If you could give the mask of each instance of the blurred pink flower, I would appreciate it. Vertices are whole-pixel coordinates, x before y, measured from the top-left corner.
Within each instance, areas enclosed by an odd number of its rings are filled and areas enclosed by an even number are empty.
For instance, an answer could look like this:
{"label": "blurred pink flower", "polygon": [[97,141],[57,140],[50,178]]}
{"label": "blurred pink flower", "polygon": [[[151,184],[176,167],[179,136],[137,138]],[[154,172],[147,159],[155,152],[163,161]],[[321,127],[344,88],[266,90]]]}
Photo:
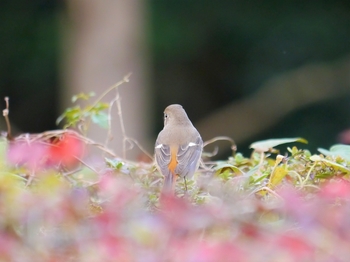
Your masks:
{"label": "blurred pink flower", "polygon": [[321,189],[319,193],[319,197],[320,196],[327,199],[333,200],[337,198],[339,198],[350,199],[350,182],[343,179],[336,179],[338,180],[329,181],[324,184]]}
{"label": "blurred pink flower", "polygon": [[338,139],[340,143],[346,144],[350,144],[350,128],[348,129],[347,129],[343,131],[338,135]]}
{"label": "blurred pink flower", "polygon": [[48,147],[44,144],[36,141],[32,142],[24,141],[16,141],[10,143],[9,148],[7,153],[7,157],[9,162],[14,165],[22,165],[32,170],[36,170],[42,168],[45,164],[47,157]]}
{"label": "blurred pink flower", "polygon": [[313,260],[315,249],[307,240],[308,239],[302,236],[294,235],[285,233],[279,236],[275,239],[277,246],[277,251],[281,250],[284,251],[288,252],[290,257],[292,257],[296,260],[293,261],[313,261]]}
{"label": "blurred pink flower", "polygon": [[192,255],[190,261],[199,261],[206,262],[219,261],[224,262],[235,261],[239,262],[240,261],[246,261],[247,255],[239,248],[235,244],[228,242],[223,242],[211,243],[204,241],[199,243],[195,251]]}

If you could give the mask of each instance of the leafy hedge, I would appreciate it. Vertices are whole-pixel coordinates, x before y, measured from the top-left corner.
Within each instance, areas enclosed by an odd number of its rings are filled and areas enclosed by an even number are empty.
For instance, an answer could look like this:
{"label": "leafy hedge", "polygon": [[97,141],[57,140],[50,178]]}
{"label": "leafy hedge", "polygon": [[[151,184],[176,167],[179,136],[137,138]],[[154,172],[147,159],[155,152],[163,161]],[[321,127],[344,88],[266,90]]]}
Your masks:
{"label": "leafy hedge", "polygon": [[[252,144],[252,153],[248,158],[235,151],[228,160],[214,162],[204,161],[194,179],[187,182],[187,192],[183,181],[177,180],[175,195],[160,195],[163,179],[152,163],[134,162],[115,157],[111,151],[101,145],[97,145],[79,132],[67,129],[44,132],[40,134],[22,135],[13,139],[2,139],[0,143],[0,261],[7,261],[315,261],[346,261],[350,254],[349,244],[350,240],[350,147],[343,145],[333,146],[330,150],[320,149],[321,154],[314,154],[296,147],[288,148],[283,156],[274,148],[290,142],[306,142],[301,138],[268,140]],[[98,146],[105,155],[103,162],[89,161],[86,153],[91,146]],[[102,113],[90,109],[84,112],[84,117],[88,116],[87,112]]]}

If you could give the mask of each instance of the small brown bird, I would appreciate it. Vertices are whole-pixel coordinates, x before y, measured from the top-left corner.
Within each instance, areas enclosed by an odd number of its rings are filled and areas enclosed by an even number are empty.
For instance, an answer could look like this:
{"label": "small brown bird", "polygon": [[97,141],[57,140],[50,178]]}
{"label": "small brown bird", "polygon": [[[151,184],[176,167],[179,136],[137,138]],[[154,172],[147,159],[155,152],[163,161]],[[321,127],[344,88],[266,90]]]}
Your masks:
{"label": "small brown bird", "polygon": [[159,134],[155,144],[155,155],[158,168],[165,178],[163,190],[173,192],[175,183],[177,176],[183,177],[186,184],[186,178],[190,179],[198,168],[203,146],[203,142],[199,133],[191,122],[182,106],[177,104],[174,104],[167,107],[164,112],[164,128]]}

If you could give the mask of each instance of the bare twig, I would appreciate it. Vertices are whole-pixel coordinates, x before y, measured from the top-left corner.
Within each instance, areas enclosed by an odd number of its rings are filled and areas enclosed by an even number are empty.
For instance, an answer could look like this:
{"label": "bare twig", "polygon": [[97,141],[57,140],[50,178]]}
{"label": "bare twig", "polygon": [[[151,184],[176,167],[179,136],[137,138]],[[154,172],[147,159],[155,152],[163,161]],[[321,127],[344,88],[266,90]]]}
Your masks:
{"label": "bare twig", "polygon": [[9,140],[13,140],[13,138],[11,132],[11,127],[9,118],[8,114],[9,116],[9,97],[5,97],[4,99],[6,103],[6,109],[3,110],[3,115],[5,119],[7,127],[7,139]]}
{"label": "bare twig", "polygon": [[131,74],[130,72],[128,75],[124,77],[123,81],[120,82],[109,89],[110,92],[113,88],[116,88],[116,92],[115,97],[109,104],[108,115],[108,127],[109,125],[107,137],[105,142],[105,146],[106,148],[108,143],[112,138],[112,123],[111,125],[112,117],[111,119],[112,109],[115,104],[116,104],[118,113],[121,130],[123,139],[123,159],[126,159],[127,143],[131,144],[130,145],[130,149],[133,148],[134,144],[146,155],[152,160],[153,160],[153,158],[136,140],[131,138],[126,135],[126,132],[123,117],[121,103],[121,98],[119,92],[118,86],[125,82],[128,82]]}
{"label": "bare twig", "polygon": [[25,187],[29,187],[31,183],[35,176],[35,174],[34,170],[35,169],[31,170],[25,186]]}
{"label": "bare twig", "polygon": [[[23,134],[15,138],[17,139],[14,140],[23,140],[31,142],[32,141],[40,140],[44,139],[48,139],[62,135],[68,133],[74,134],[78,139],[82,141],[86,144],[94,146],[114,157],[116,157],[116,155],[110,150],[101,144],[98,143],[88,138],[73,130],[66,130],[60,129],[58,130],[46,131],[42,133],[36,134]],[[41,142],[45,143],[44,141]]]}
{"label": "bare twig", "polygon": [[85,162],[81,159],[77,157],[75,157],[78,161],[84,165],[97,174],[98,174],[97,170],[96,170],[90,165]]}
{"label": "bare twig", "polygon": [[217,155],[217,154],[219,150],[220,149],[216,146],[212,152],[204,152],[202,153],[202,157],[207,157],[209,158],[214,156]]}
{"label": "bare twig", "polygon": [[115,99],[117,107],[120,124],[123,140],[123,158],[126,159],[126,144],[127,138],[125,130],[124,122],[123,119],[121,106],[120,97],[118,90],[117,88],[116,92],[116,96]]}
{"label": "bare twig", "polygon": [[300,185],[300,188],[303,188],[306,184],[310,177],[311,173],[317,164],[317,161],[315,161],[315,162],[310,168],[305,178]]}
{"label": "bare twig", "polygon": [[217,141],[229,141],[231,144],[231,148],[232,150],[235,146],[235,143],[233,139],[229,137],[225,136],[219,136],[212,138],[213,139],[208,140],[203,143],[203,147],[207,146],[208,145]]}
{"label": "bare twig", "polygon": [[[213,138],[209,140],[208,140],[203,143],[203,147],[205,147],[210,144],[214,143],[218,141],[229,141],[231,143],[231,147],[230,147],[234,154],[236,152],[237,148],[235,143],[233,139],[229,137],[225,136],[218,136]],[[207,156],[210,157],[214,156],[218,153],[218,149],[216,147],[214,151],[212,154]]]}
{"label": "bare twig", "polygon": [[274,191],[266,186],[261,187],[256,189],[247,196],[250,196],[261,191],[265,190],[267,191],[276,197],[281,200],[283,200],[283,198],[278,194]]}
{"label": "bare twig", "polygon": [[[131,73],[130,73],[125,76],[124,76],[123,80],[122,80],[107,90],[99,99],[102,99],[106,94],[114,89],[116,89],[116,93],[115,98],[111,101],[109,105],[108,116],[108,132],[107,137],[105,142],[105,146],[107,146],[108,140],[109,142],[112,138],[112,123],[111,125],[112,117],[111,117],[113,105],[116,103],[119,103],[119,92],[117,86],[118,88],[121,84],[129,82],[129,78],[131,75]],[[122,132],[124,127],[123,123],[122,122],[121,124]],[[118,109],[118,114],[119,112],[119,107]]]}
{"label": "bare twig", "polygon": [[109,140],[110,142],[113,138],[112,133],[112,116],[111,118],[112,112],[112,108],[114,104],[117,101],[114,99],[110,102],[108,110],[108,130],[107,135],[104,146],[107,147]]}
{"label": "bare twig", "polygon": [[98,97],[91,107],[90,111],[91,110],[106,96],[106,95],[114,89],[116,89],[121,85],[125,83],[129,82],[129,78],[131,75],[131,73],[130,73],[123,77],[123,80],[122,80],[110,87]]}
{"label": "bare twig", "polygon": [[154,160],[153,156],[146,151],[147,150],[143,148],[137,140],[127,137],[126,136],[127,141],[132,145],[135,144],[141,151],[142,152],[147,156],[153,161]]}
{"label": "bare twig", "polygon": [[[215,162],[204,162],[201,158],[200,161],[200,165],[199,165],[202,169],[203,171],[207,171],[214,172],[213,170],[213,166],[217,163]],[[208,164],[212,166],[207,166]],[[197,171],[200,172],[201,172],[201,170]]]}

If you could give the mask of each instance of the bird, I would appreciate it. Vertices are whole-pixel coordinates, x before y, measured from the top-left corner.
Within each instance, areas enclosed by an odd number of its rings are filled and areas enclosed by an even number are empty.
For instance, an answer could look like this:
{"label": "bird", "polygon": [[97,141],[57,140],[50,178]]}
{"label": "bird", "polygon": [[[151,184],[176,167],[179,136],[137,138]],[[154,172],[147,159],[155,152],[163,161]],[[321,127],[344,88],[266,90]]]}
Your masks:
{"label": "bird", "polygon": [[180,177],[184,179],[186,190],[187,191],[186,179],[191,179],[198,168],[203,148],[203,142],[201,136],[188,117],[183,107],[178,104],[172,104],[165,108],[164,113],[164,127],[160,132],[156,140],[155,147],[155,157],[157,168],[164,177],[163,192],[174,193],[176,178]]}

